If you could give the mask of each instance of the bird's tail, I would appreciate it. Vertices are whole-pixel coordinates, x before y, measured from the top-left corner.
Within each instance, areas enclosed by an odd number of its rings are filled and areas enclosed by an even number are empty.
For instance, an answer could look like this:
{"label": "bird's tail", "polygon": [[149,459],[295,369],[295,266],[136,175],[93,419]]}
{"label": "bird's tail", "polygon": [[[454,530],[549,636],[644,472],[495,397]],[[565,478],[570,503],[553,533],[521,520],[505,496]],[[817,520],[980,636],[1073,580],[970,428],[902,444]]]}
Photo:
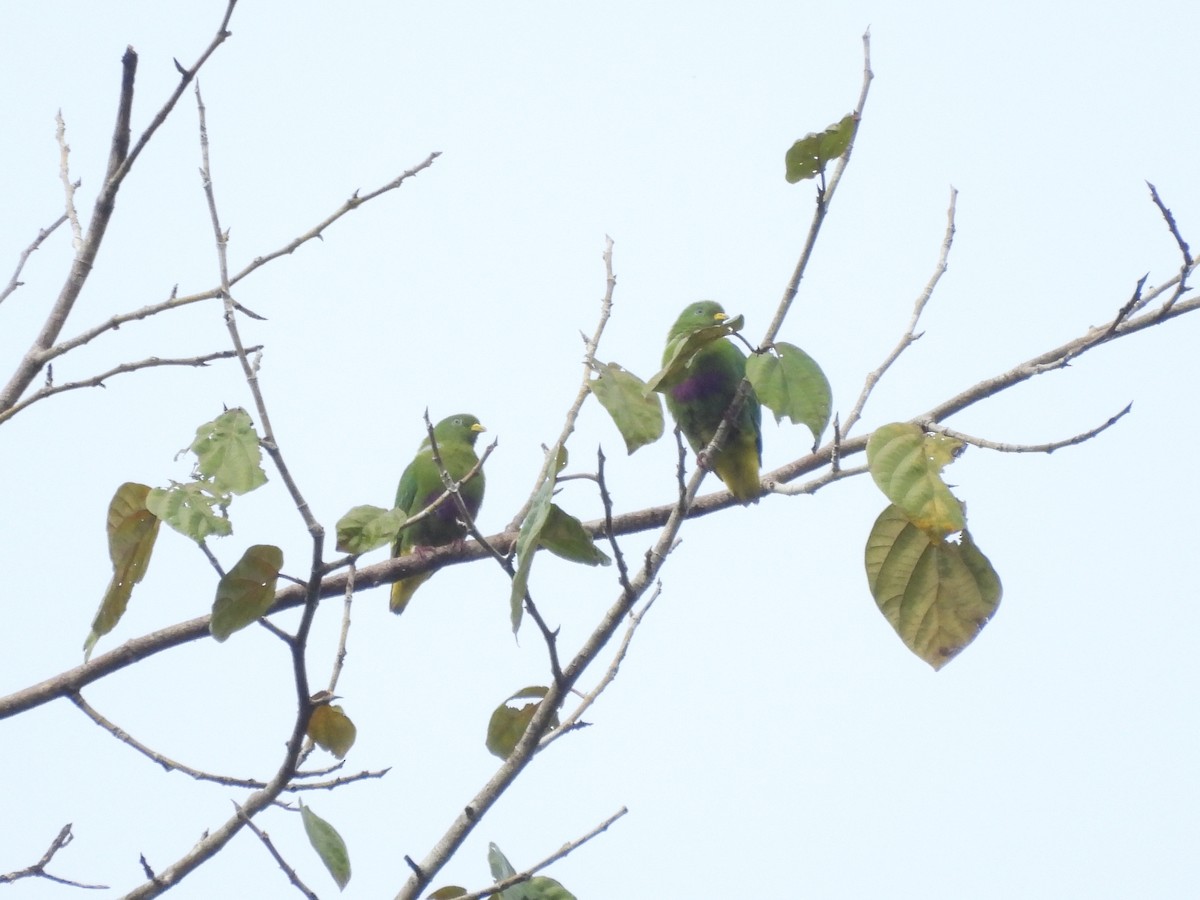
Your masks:
{"label": "bird's tail", "polygon": [[392,583],[390,599],[390,608],[392,612],[398,615],[403,612],[419,586],[432,577],[432,571],[411,576]]}
{"label": "bird's tail", "polygon": [[757,454],[753,450],[734,446],[719,454],[714,463],[714,470],[735,497],[745,503],[757,502],[762,492]]}

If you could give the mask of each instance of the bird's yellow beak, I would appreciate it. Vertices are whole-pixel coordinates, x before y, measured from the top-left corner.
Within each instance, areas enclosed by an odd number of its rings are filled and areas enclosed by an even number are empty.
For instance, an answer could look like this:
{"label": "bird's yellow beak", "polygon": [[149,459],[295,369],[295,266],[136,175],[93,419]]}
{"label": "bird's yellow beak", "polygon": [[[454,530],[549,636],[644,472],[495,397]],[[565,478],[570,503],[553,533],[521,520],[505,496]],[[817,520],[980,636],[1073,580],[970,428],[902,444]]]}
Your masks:
{"label": "bird's yellow beak", "polygon": [[484,432],[488,429],[480,423],[476,423],[470,426],[470,430],[477,433]]}
{"label": "bird's yellow beak", "polygon": [[730,317],[725,313],[719,313],[714,313],[714,320],[718,323],[722,322],[728,319]]}

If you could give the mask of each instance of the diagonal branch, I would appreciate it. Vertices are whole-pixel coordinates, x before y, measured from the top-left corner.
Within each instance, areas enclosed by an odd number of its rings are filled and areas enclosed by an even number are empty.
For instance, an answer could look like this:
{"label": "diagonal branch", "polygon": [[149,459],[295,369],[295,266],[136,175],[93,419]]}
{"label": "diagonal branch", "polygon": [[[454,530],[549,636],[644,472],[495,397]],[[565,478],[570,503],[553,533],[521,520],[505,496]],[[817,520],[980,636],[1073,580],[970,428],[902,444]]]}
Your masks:
{"label": "diagonal branch", "polygon": [[[236,357],[236,351],[220,351],[201,356],[184,358],[166,358],[152,357],[139,361],[120,364],[107,371],[83,380],[56,385],[48,385],[31,394],[0,414],[0,424],[39,401],[63,392],[88,387],[106,387],[105,381],[115,376],[149,368],[168,366],[206,367],[210,362]],[[261,345],[249,349],[250,353],[261,349]]]}
{"label": "diagonal branch", "polygon": [[192,68],[181,71],[182,80],[131,149],[131,122],[134,87],[138,58],[132,47],[128,47],[122,59],[121,89],[106,175],[95,201],[92,216],[60,293],[38,334],[9,381],[0,391],[0,411],[8,410],[25,391],[47,360],[46,351],[53,345],[65,324],[91,272],[113,214],[117,195],[134,162],[157,130],[170,114],[187,84],[230,34],[227,28],[237,0],[228,0],[224,15],[215,35]]}
{"label": "diagonal branch", "polygon": [[50,225],[40,230],[34,240],[19,256],[16,268],[7,285],[0,292],[0,304],[13,293],[24,284],[20,279],[21,274],[29,258],[55,230],[67,221],[68,215],[64,213]]}

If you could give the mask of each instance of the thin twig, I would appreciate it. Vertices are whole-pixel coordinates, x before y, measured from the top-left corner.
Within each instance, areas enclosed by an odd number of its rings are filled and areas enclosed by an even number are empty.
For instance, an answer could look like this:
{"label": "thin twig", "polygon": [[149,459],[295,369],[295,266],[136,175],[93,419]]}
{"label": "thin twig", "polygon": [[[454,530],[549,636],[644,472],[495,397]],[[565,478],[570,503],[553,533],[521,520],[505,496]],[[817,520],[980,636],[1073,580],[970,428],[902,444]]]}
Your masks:
{"label": "thin twig", "polygon": [[145,745],[100,713],[85,700],[77,690],[69,694],[68,698],[91,720],[118,739],[157,764],[167,771],[177,771],[200,781],[213,782],[227,786],[254,789],[260,789],[265,786],[265,782],[252,779],[243,779],[219,775],[194,768],[169,758]]}
{"label": "thin twig", "polygon": [[605,458],[602,448],[598,446],[597,450],[598,464],[596,478],[600,492],[606,525],[605,535],[608,540],[616,561],[621,585],[626,591],[632,593],[633,589],[629,579],[628,568],[622,551],[612,530],[613,506],[611,497],[607,487],[605,476]]}
{"label": "thin twig", "polygon": [[38,234],[30,245],[19,255],[17,265],[13,274],[5,288],[0,291],[0,304],[25,283],[20,280],[21,274],[29,258],[55,230],[68,220],[65,212],[50,225],[45,228],[39,230]]}
{"label": "thin twig", "polygon": [[1081,433],[1062,440],[1038,444],[1019,444],[998,442],[965,434],[939,424],[930,423],[928,429],[978,447],[1009,453],[1044,453],[1049,454],[1061,448],[1080,444],[1095,437],[1112,426],[1131,411],[1132,403],[1100,425]]}
{"label": "thin twig", "polygon": [[131,120],[134,88],[138,57],[132,47],[128,47],[122,59],[122,74],[118,107],[106,173],[94,204],[92,216],[82,242],[76,253],[66,280],[41,329],[6,385],[0,391],[0,412],[9,409],[24,393],[47,361],[46,352],[55,343],[92,271],[115,207],[116,197],[131,167],[157,130],[170,114],[187,84],[229,35],[228,26],[237,0],[228,0],[224,15],[215,35],[191,69],[181,69],[182,79],[131,149]]}
{"label": "thin twig", "polygon": [[72,823],[64,825],[42,857],[36,863],[23,869],[7,873],[0,874],[0,884],[8,884],[24,878],[34,877],[43,878],[62,885],[85,889],[108,889],[108,885],[89,884],[66,879],[51,874],[45,871],[45,867],[49,864],[58,851],[67,846],[73,840]]}
{"label": "thin twig", "polygon": [[605,250],[602,255],[606,276],[606,289],[601,301],[600,315],[592,337],[586,341],[582,379],[577,395],[567,412],[562,430],[557,440],[546,453],[545,460],[528,498],[509,524],[509,531],[518,529],[532,507],[533,499],[545,479],[554,475],[553,469],[556,464],[557,448],[564,446],[573,431],[582,406],[591,391],[592,374],[596,368],[596,354],[603,333],[611,314],[616,283],[612,262],[614,241],[606,235]]}
{"label": "thin twig", "polygon": [[[90,387],[106,387],[105,382],[114,376],[156,367],[206,367],[210,362],[237,357],[236,351],[225,350],[195,357],[179,358],[166,358],[152,357],[139,361],[120,364],[107,371],[83,380],[54,385],[44,386],[7,409],[0,413],[0,423],[6,421],[33,404],[62,392]],[[249,348],[248,352],[254,352],[261,349],[261,345]]]}
{"label": "thin twig", "polygon": [[69,169],[69,158],[70,148],[66,141],[65,124],[60,108],[56,114],[56,138],[60,151],[60,177],[63,184],[65,197],[65,215],[70,222],[73,236],[72,243],[73,248],[77,253],[83,242],[83,234],[75,204],[75,191],[79,186],[81,182],[71,180]]}
{"label": "thin twig", "polygon": [[222,229],[216,203],[211,173],[209,144],[205,110],[198,80],[194,89],[197,104],[202,161],[201,174],[204,194],[207,201],[216,246],[221,287],[225,303],[225,323],[252,396],[262,432],[261,445],[271,458],[309,533],[315,538],[323,533],[323,528],[317,521],[284,460],[281,448],[276,440],[258,378],[258,367],[248,359],[249,352],[242,343],[230,284],[227,255],[228,233]]}
{"label": "thin twig", "polygon": [[840,434],[845,437],[858,422],[865,406],[875,386],[905,350],[921,337],[916,330],[922,314],[942,276],[948,268],[948,259],[956,229],[955,224],[957,190],[952,187],[947,212],[947,224],[938,259],[934,271],[920,295],[916,298],[907,328],[881,365],[867,375],[863,388],[854,406],[843,423]]}
{"label": "thin twig", "polygon": [[291,883],[305,896],[313,900],[319,900],[318,895],[306,886],[294,870],[284,859],[266,833],[257,826],[249,817],[245,816],[240,806],[235,801],[234,806],[238,816],[242,818],[244,823],[258,838],[286,875]]}
{"label": "thin twig", "polygon": [[656,582],[654,590],[640,609],[631,611],[628,618],[628,624],[622,641],[605,673],[594,688],[582,698],[580,702],[557,728],[545,735],[541,741],[540,749],[544,749],[565,734],[576,728],[583,714],[592,705],[615,678],[632,642],[635,633],[656,600],[661,595],[662,587],[661,582]]}
{"label": "thin twig", "polygon": [[1186,278],[1195,265],[1188,243],[1184,240],[1171,211],[1161,199],[1154,184],[1146,182],[1150,190],[1153,201],[1159,210],[1178,246],[1183,262],[1181,266],[1178,285],[1172,296],[1163,305],[1168,309],[1172,306],[1186,290]]}

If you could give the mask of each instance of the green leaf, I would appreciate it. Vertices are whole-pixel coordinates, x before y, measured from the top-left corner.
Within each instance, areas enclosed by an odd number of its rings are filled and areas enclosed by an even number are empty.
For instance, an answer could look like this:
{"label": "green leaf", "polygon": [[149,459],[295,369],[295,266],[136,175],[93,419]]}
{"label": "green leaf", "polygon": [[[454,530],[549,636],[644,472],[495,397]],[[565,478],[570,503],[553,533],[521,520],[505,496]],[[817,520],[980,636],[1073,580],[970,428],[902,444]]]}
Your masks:
{"label": "green leaf", "polygon": [[895,423],[878,428],[869,438],[867,446],[867,463],[873,479],[888,498],[901,509],[914,524],[937,539],[962,530],[965,526],[962,506],[940,476],[941,469],[962,450],[962,442],[940,435],[928,435],[917,425],[910,423]]}
{"label": "green leaf", "polygon": [[576,900],[576,897],[555,880],[545,876],[534,876],[530,881],[507,890],[502,893],[502,900]]}
{"label": "green leaf", "polygon": [[262,468],[260,443],[248,413],[244,409],[236,408],[225,412],[214,420],[199,427],[196,431],[196,437],[189,449],[198,456],[197,469],[203,477],[211,480],[218,491],[243,495],[267,482],[266,475]]}
{"label": "green leaf", "polygon": [[739,315],[714,325],[707,326],[679,335],[670,342],[664,357],[666,361],[663,368],[645,384],[644,393],[665,392],[682,380],[696,353],[710,343],[723,338],[740,330],[744,324],[744,317]]}
{"label": "green leaf", "polygon": [[495,843],[489,843],[488,852],[488,860],[493,879],[496,881],[501,881],[516,874],[516,870],[512,866],[502,852]]}
{"label": "green leaf", "polygon": [[904,511],[890,504],[877,519],[866,544],[865,562],[870,590],[883,614],[909,649],[937,671],[972,642],[998,608],[1002,591],[999,577],[965,529],[958,544],[934,538],[910,521]]}
{"label": "green leaf", "polygon": [[593,566],[611,564],[611,559],[595,543],[590,533],[582,527],[580,520],[566,513],[555,504],[551,504],[549,515],[541,530],[539,542],[540,546],[565,559]]}
{"label": "green leaf", "polygon": [[[576,900],[575,896],[564,889],[560,883],[553,879],[543,876],[535,876],[528,881],[512,886],[499,894],[501,900]],[[488,859],[494,880],[499,882],[517,873],[496,844],[490,843],[488,853]]]}
{"label": "green leaf", "polygon": [[278,575],[283,563],[283,552],[274,545],[255,545],[248,548],[238,562],[218,583],[209,629],[217,641],[224,641],[233,633],[252,623],[265,614],[274,600]]}
{"label": "green leaf", "polygon": [[[490,753],[502,759],[507,759],[525,732],[537,708],[538,704],[546,695],[548,688],[539,686],[531,686],[516,692],[494,710],[489,722],[485,744]],[[518,707],[511,706],[512,700],[531,699],[538,701]],[[552,720],[552,728],[558,726],[558,719],[555,715]]]}
{"label": "green leaf", "polygon": [[814,442],[818,442],[828,424],[832,410],[832,396],[830,384],[818,364],[800,348],[788,343],[775,343],[773,353],[752,354],[747,361],[746,374],[753,386],[758,399],[774,413],[777,423],[787,416],[793,423],[806,425],[813,434]]}
{"label": "green leaf", "polygon": [[180,533],[198,542],[202,542],[210,535],[221,537],[231,535],[232,527],[225,511],[232,496],[216,493],[206,482],[191,482],[184,484],[173,483],[170,489],[156,488],[150,491],[146,501],[147,508],[159,518]]}
{"label": "green leaf", "polygon": [[539,544],[541,532],[549,517],[555,480],[553,475],[548,475],[536,492],[528,513],[520,528],[516,544],[516,550],[518,562],[513,580],[510,598],[510,611],[513,633],[517,634],[522,620],[524,599],[528,584],[528,578],[534,555]]}
{"label": "green leaf", "polygon": [[340,706],[336,706],[325,703],[314,707],[307,726],[307,736],[319,745],[339,758],[344,758],[355,742],[356,736],[356,727]]}
{"label": "green leaf", "polygon": [[113,567],[113,575],[96,614],[84,645],[85,661],[89,658],[98,639],[112,630],[125,612],[134,585],[144,577],[159,529],[159,519],[147,509],[146,500],[151,488],[145,485],[128,482],[119,487],[111,500],[107,516],[107,531],[110,557]]}
{"label": "green leaf", "polygon": [[591,390],[616,424],[624,440],[628,455],[645,445],[658,441],[664,431],[664,420],[661,402],[638,377],[614,363],[599,364],[599,376],[590,383]]}
{"label": "green leaf", "polygon": [[426,900],[448,900],[468,894],[467,889],[460,886],[449,885],[441,888],[428,895]]}
{"label": "green leaf", "polygon": [[313,812],[309,807],[301,803],[300,808],[304,827],[310,843],[340,889],[344,889],[351,877],[351,869],[346,844],[333,826]]}
{"label": "green leaf", "polygon": [[395,508],[388,510],[369,505],[361,505],[353,508],[338,521],[336,526],[337,540],[336,549],[340,552],[360,555],[393,542],[406,520],[405,512]]}
{"label": "green leaf", "polygon": [[814,177],[823,171],[829,162],[842,156],[848,148],[856,131],[855,115],[850,113],[821,133],[811,133],[796,141],[785,155],[786,179],[789,184]]}

